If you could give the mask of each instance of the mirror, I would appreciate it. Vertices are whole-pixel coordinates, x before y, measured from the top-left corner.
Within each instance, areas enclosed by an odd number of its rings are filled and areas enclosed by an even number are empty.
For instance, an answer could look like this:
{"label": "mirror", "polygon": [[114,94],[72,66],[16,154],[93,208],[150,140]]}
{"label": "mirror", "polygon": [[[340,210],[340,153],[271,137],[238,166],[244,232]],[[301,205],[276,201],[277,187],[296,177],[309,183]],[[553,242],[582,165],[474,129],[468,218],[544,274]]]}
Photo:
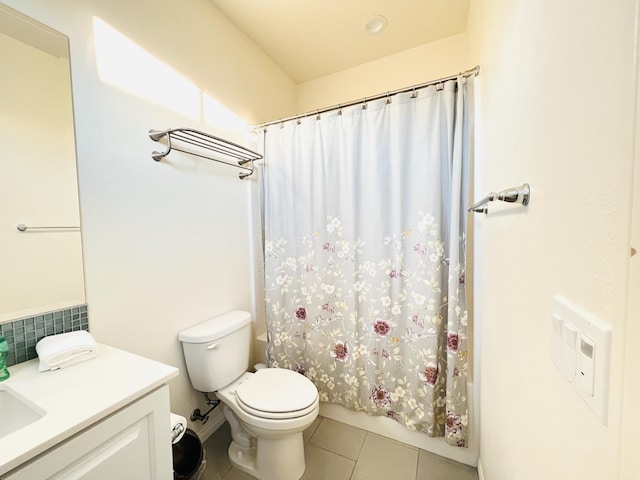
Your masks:
{"label": "mirror", "polygon": [[0,78],[0,224],[0,322],[7,321],[85,303],[85,299],[72,102],[68,37],[0,3],[0,56],[3,72]]}

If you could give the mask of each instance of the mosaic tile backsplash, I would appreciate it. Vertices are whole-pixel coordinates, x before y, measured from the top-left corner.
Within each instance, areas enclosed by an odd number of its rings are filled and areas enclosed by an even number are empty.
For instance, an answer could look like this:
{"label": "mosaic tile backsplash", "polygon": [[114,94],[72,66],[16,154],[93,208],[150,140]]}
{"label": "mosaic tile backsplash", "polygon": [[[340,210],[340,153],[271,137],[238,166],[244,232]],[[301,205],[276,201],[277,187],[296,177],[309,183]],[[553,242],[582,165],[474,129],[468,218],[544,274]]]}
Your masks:
{"label": "mosaic tile backsplash", "polygon": [[37,358],[35,346],[40,339],[46,336],[80,330],[88,330],[88,317],[87,304],[28,317],[0,324],[0,335],[5,337],[9,346],[9,352],[7,358],[7,365],[10,366]]}

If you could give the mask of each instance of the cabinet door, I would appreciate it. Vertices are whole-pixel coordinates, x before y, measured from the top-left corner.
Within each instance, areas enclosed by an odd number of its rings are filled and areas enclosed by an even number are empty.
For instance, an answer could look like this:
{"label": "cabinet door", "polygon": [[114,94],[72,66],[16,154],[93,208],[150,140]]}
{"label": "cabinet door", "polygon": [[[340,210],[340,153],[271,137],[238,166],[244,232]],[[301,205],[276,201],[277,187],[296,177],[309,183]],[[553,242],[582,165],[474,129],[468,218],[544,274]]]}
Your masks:
{"label": "cabinet door", "polygon": [[141,480],[172,479],[172,459],[169,426],[168,386],[159,389],[97,423],[10,473],[5,480],[77,480]]}

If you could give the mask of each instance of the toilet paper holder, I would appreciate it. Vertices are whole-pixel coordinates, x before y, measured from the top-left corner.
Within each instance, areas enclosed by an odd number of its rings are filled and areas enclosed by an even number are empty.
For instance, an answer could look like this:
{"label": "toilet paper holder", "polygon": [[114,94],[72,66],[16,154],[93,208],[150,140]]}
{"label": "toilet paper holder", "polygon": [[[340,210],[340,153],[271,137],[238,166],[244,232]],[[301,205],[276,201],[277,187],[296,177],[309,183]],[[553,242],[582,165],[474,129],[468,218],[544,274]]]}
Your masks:
{"label": "toilet paper holder", "polygon": [[187,430],[187,419],[180,415],[170,412],[171,443],[175,444],[180,441]]}
{"label": "toilet paper holder", "polygon": [[173,427],[171,435],[171,439],[172,443],[175,443],[177,439],[183,435],[186,430],[186,428],[183,424],[179,423]]}

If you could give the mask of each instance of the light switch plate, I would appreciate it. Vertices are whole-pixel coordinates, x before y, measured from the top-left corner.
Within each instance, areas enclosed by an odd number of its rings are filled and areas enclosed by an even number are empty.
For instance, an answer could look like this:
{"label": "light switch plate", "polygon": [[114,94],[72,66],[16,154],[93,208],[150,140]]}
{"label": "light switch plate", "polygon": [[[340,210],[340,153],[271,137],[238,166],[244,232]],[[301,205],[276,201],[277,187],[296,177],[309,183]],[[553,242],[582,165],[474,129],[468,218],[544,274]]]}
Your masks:
{"label": "light switch plate", "polygon": [[572,322],[565,319],[563,324],[562,339],[562,367],[563,372],[569,381],[572,383],[576,375],[577,359],[577,349],[578,329]]}
{"label": "light switch plate", "polygon": [[553,313],[551,317],[552,323],[551,352],[551,357],[554,364],[560,369],[562,368],[562,334],[564,325],[564,321],[561,315],[557,313]]}
{"label": "light switch plate", "polygon": [[[607,425],[608,407],[608,394],[610,370],[610,357],[612,326],[559,295],[555,295],[553,299],[552,316],[552,358],[563,374],[603,424]],[[593,363],[587,364],[587,358],[579,358],[585,348],[582,343],[585,338],[593,349]],[[558,354],[553,349],[558,344],[561,340],[560,365],[556,360]],[[562,339],[557,338],[558,317],[562,322]],[[589,376],[588,380],[584,379],[585,375]]]}

